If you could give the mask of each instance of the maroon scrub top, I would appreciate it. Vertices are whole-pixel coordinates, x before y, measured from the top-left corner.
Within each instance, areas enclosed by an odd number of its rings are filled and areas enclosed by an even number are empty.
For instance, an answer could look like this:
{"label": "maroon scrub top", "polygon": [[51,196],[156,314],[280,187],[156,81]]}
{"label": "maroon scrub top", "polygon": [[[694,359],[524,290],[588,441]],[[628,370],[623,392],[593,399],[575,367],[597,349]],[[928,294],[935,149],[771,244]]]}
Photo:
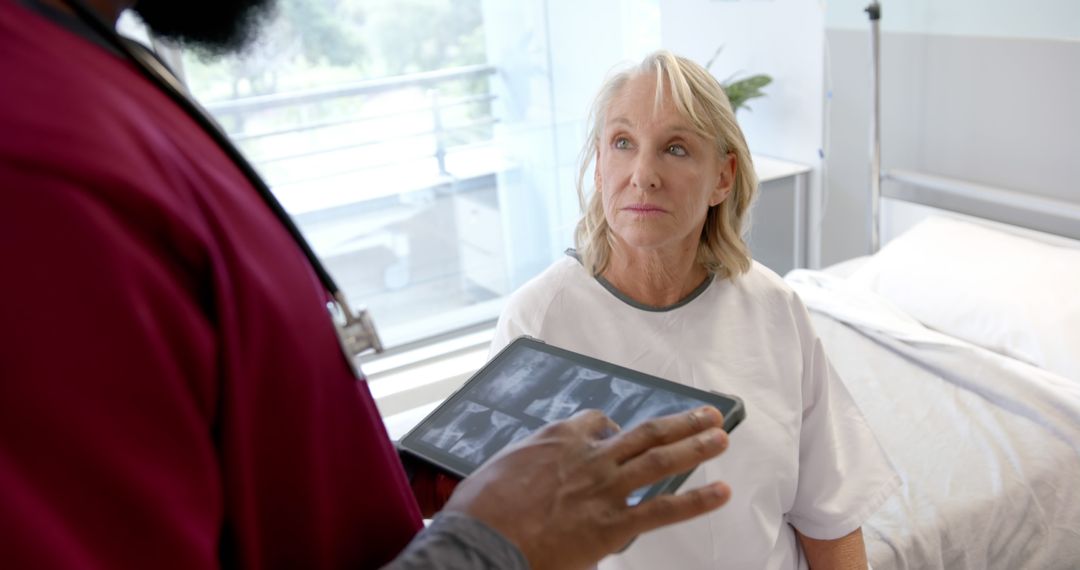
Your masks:
{"label": "maroon scrub top", "polygon": [[421,527],[418,509],[365,382],[355,380],[341,356],[324,304],[327,296],[300,250],[233,163],[189,117],[123,59],[16,1],[0,0],[0,395],[0,566],[15,568],[207,568],[211,567],[374,568],[393,558]]}

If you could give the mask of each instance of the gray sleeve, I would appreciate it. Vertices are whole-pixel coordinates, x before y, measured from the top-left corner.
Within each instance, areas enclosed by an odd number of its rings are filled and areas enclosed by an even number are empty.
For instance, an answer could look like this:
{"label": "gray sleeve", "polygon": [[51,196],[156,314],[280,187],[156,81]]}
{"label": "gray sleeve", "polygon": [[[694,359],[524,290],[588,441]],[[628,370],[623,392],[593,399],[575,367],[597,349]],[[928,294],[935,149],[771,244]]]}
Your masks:
{"label": "gray sleeve", "polygon": [[382,570],[529,570],[529,565],[519,549],[500,534],[485,524],[465,514],[456,512],[443,512],[436,516],[432,523],[415,537],[401,554]]}

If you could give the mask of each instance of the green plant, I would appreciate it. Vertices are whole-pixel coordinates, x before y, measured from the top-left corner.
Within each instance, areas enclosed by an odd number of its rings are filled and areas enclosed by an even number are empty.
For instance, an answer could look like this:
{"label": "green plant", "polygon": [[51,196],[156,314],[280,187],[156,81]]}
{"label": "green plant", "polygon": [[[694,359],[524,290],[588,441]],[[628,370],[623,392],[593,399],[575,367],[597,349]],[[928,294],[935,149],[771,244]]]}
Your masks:
{"label": "green plant", "polygon": [[[741,108],[751,109],[746,102],[754,98],[766,96],[762,89],[772,82],[772,78],[765,74],[758,74],[735,80],[734,75],[720,83],[731,104],[733,111],[737,111]],[[710,69],[724,47],[720,46],[706,64],[706,70]]]}
{"label": "green plant", "polygon": [[750,99],[765,96],[761,89],[773,81],[769,75],[760,74],[734,81],[728,80],[721,84],[730,101],[733,109],[736,111],[741,108],[751,109],[746,103]]}

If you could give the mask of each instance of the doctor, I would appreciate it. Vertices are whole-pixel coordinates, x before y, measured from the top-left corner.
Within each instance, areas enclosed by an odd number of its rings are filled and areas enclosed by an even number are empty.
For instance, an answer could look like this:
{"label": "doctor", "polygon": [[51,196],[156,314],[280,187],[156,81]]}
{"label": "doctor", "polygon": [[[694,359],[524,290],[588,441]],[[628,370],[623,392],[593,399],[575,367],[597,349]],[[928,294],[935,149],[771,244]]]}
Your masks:
{"label": "doctor", "polygon": [[[357,381],[343,357],[324,306],[330,297],[301,248],[254,184],[195,120],[141,72],[110,31],[127,0],[89,0],[84,14],[71,0],[0,0],[0,183],[4,214],[0,234],[4,272],[0,372],[0,548],[5,566],[44,568],[190,568],[237,567],[368,568],[583,568],[624,545],[637,534],[713,510],[728,500],[729,488],[720,482],[629,509],[624,501],[631,490],[720,454],[727,442],[718,412],[705,410],[670,417],[615,436],[611,421],[594,411],[542,430],[463,481],[441,514],[423,533],[417,505],[364,381]],[[251,36],[268,3],[261,0],[142,0],[133,7],[154,31],[179,42],[225,53]]]}

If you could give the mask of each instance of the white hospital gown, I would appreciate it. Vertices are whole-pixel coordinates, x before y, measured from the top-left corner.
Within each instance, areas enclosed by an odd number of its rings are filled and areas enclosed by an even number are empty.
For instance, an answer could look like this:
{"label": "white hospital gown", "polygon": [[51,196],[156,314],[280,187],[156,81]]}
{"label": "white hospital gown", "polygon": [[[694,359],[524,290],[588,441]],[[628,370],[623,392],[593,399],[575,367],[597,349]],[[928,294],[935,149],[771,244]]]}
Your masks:
{"label": "white hospital gown", "polygon": [[491,350],[493,354],[523,333],[555,345],[695,387],[740,396],[746,405],[747,417],[731,434],[727,452],[697,468],[684,485],[686,489],[720,479],[730,484],[733,492],[728,504],[712,514],[641,536],[626,552],[603,560],[601,569],[713,568],[792,569],[807,568],[792,527],[811,538],[838,539],[859,527],[896,490],[900,481],[856,405],[828,362],[801,301],[777,275],[755,262],[750,272],[735,279],[711,280],[678,304],[658,311],[639,306],[590,276],[576,260],[566,256],[514,293],[500,318]]}

